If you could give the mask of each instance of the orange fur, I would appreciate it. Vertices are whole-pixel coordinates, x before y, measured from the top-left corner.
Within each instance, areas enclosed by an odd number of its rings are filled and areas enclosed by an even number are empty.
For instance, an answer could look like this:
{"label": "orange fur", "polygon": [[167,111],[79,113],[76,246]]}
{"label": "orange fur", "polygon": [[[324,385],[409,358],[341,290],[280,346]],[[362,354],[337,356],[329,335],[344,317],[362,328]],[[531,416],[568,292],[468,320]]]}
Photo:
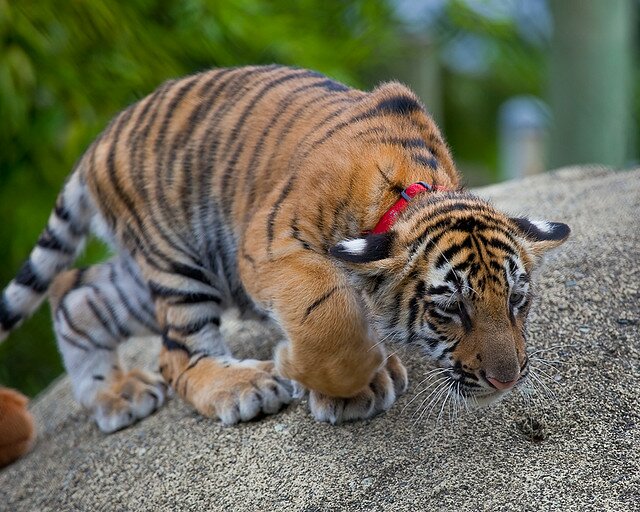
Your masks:
{"label": "orange fur", "polygon": [[14,390],[6,388],[0,388],[0,468],[7,465],[26,454],[31,448],[35,440],[35,429],[33,417],[27,408],[28,399],[25,396]]}

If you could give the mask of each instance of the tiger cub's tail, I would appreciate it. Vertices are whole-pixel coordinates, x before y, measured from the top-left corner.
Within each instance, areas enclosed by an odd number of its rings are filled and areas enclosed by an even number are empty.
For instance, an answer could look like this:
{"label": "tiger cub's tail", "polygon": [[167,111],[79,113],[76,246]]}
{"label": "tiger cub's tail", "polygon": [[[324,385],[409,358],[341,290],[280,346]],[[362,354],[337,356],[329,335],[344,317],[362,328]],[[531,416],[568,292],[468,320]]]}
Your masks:
{"label": "tiger cub's tail", "polygon": [[20,325],[23,320],[33,314],[46,296],[51,283],[57,274],[69,268],[83,247],[94,210],[79,167],[71,175],[58,196],[55,207],[50,216],[46,227],[41,234],[35,246],[15,277],[2,292],[0,299],[0,341],[4,340],[10,332]]}

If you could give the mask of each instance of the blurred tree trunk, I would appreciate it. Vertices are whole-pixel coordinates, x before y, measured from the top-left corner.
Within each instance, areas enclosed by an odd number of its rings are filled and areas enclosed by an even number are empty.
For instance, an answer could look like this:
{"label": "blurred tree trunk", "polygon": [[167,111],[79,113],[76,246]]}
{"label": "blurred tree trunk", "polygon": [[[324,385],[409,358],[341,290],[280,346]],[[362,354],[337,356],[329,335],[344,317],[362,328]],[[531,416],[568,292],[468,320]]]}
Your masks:
{"label": "blurred tree trunk", "polygon": [[550,68],[550,101],[555,123],[552,139],[550,166],[555,167],[567,164],[597,162],[621,168],[629,157],[632,104],[631,87],[632,71],[633,31],[635,23],[635,0],[550,0],[554,21],[554,37],[552,46]]}

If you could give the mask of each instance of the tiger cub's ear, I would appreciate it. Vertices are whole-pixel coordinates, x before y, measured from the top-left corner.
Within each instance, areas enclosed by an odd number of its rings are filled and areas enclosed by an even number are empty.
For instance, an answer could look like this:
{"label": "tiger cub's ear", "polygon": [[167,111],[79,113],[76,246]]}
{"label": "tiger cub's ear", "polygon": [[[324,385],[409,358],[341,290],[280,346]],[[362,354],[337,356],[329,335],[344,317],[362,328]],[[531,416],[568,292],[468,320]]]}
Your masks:
{"label": "tiger cub's ear", "polygon": [[568,225],[562,223],[539,220],[530,220],[526,218],[511,218],[521,233],[532,245],[534,253],[541,254],[560,245],[566,241],[571,231]]}
{"label": "tiger cub's ear", "polygon": [[349,263],[369,263],[382,260],[391,257],[393,244],[395,237],[394,232],[386,232],[388,233],[371,234],[361,238],[343,240],[333,247],[329,251],[332,256]]}

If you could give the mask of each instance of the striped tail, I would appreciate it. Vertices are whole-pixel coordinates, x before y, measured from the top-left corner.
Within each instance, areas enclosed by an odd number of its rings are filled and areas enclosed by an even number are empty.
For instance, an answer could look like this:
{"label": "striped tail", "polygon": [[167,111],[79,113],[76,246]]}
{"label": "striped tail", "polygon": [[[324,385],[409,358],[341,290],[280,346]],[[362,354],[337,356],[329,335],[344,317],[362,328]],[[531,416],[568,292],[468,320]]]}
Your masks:
{"label": "striped tail", "polygon": [[0,297],[0,342],[25,319],[33,314],[46,296],[51,283],[59,273],[69,268],[82,249],[94,211],[79,170],[76,170],[69,178],[58,197],[55,208],[50,216],[46,227],[40,236],[27,261],[23,264],[15,278],[7,286]]}

